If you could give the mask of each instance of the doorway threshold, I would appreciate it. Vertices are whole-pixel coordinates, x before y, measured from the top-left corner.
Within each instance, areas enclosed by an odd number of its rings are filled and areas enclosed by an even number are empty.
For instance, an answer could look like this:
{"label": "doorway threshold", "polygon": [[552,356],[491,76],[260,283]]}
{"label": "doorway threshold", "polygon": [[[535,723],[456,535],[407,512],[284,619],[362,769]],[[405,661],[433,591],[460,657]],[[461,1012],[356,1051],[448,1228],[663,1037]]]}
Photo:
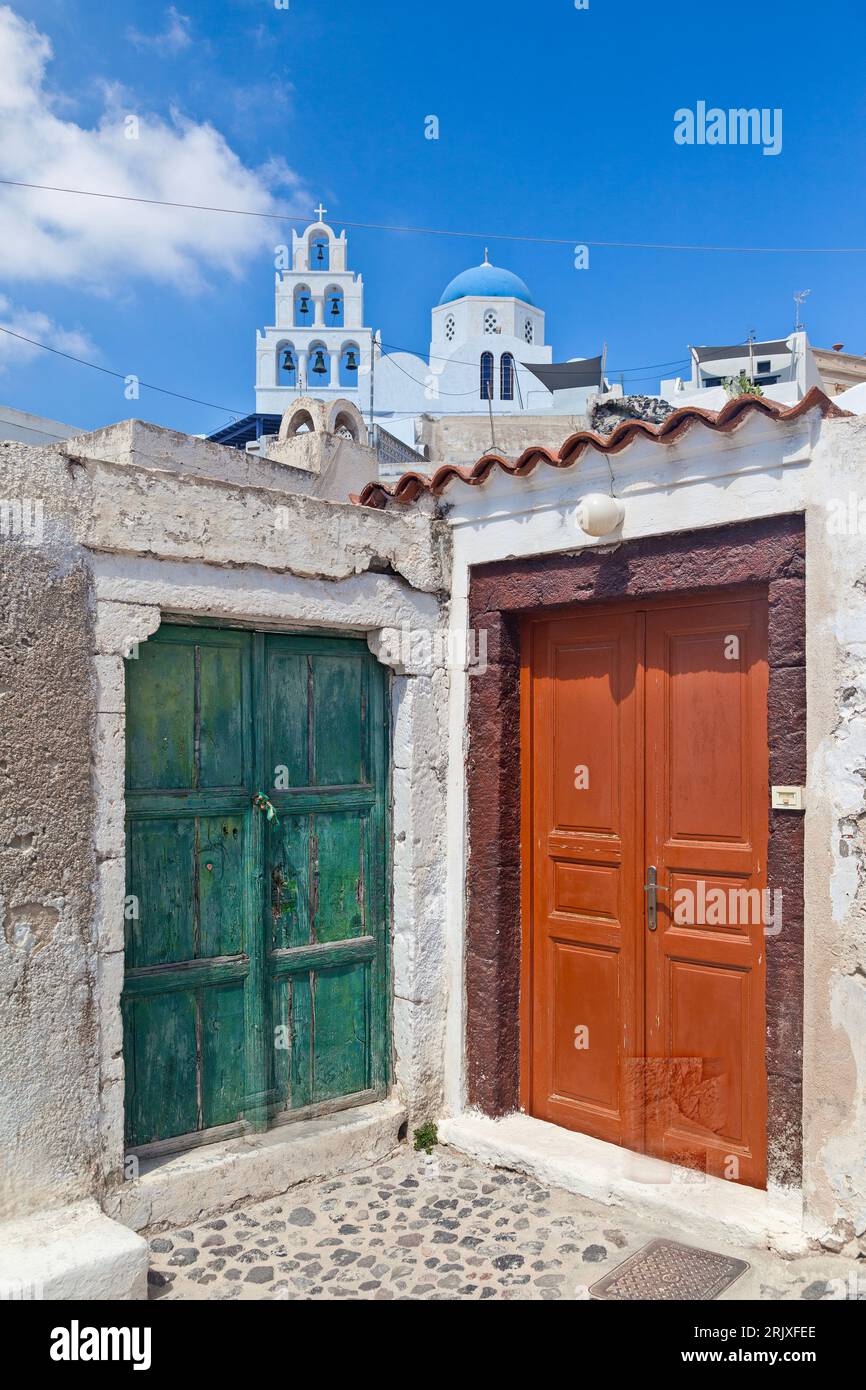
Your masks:
{"label": "doorway threshold", "polygon": [[527,1173],[544,1183],[633,1213],[637,1217],[670,1223],[699,1241],[773,1250],[786,1257],[802,1254],[809,1248],[803,1225],[801,1191],[772,1188],[767,1192],[685,1169],[520,1113],[495,1120],[472,1110],[442,1120],[438,1127],[441,1141],[488,1164]]}
{"label": "doorway threshold", "polygon": [[167,1156],[141,1160],[138,1177],[109,1193],[102,1203],[105,1213],[136,1231],[152,1231],[191,1224],[206,1216],[216,1216],[242,1203],[257,1202],[281,1194],[298,1183],[342,1173],[379,1161],[393,1150],[407,1118],[406,1108],[396,1096],[377,1102],[279,1126],[259,1134],[231,1138]]}

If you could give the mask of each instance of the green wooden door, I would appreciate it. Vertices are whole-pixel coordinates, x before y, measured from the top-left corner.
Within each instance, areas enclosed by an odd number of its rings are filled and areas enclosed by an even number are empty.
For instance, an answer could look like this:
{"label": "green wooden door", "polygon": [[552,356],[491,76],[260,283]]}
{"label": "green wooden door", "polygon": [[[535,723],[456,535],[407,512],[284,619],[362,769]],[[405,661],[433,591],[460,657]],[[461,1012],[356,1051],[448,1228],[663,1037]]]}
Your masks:
{"label": "green wooden door", "polygon": [[[127,1142],[132,1148],[234,1126],[261,1130],[269,1121],[383,1095],[388,1077],[388,985],[386,859],[387,730],[384,673],[360,641],[164,625],[127,666],[127,905],[124,1007]],[[272,819],[253,804],[260,792],[274,805]]]}

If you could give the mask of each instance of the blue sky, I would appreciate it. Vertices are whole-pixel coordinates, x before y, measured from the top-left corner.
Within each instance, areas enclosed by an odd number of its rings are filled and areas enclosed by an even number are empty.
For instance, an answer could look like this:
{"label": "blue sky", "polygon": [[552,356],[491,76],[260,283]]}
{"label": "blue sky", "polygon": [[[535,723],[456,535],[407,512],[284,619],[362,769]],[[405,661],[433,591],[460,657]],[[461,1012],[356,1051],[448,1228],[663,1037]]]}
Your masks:
{"label": "blue sky", "polygon": [[[424,352],[429,340],[429,312],[449,278],[484,254],[520,273],[547,314],[547,336],[557,360],[607,349],[613,372],[683,359],[689,342],[732,342],[786,334],[793,326],[793,292],[812,290],[803,313],[812,342],[865,352],[866,255],[739,255],[594,248],[588,271],[576,271],[571,248],[506,241],[503,234],[606,241],[865,247],[863,170],[866,165],[866,8],[852,0],[766,6],[596,0],[579,12],[571,0],[502,0],[496,5],[289,0],[288,11],[267,0],[96,5],[90,0],[24,0],[0,11],[5,113],[0,109],[0,177],[266,209],[312,209],[321,197],[337,229],[344,220],[479,230],[480,240],[350,230],[350,264],[365,277],[368,319],[388,343]],[[88,428],[135,415],[186,431],[209,431],[254,407],[254,331],[273,319],[273,246],[288,237],[277,225],[202,213],[179,213],[0,189],[0,322],[115,369],[228,408],[208,409],[145,390],[131,403],[116,379],[8,342],[0,356],[0,402]],[[754,147],[676,146],[674,111],[698,103],[783,109],[783,147],[775,158]],[[651,390],[661,373],[631,370],[626,385]],[[124,139],[122,122],[131,113],[142,123],[138,142]],[[426,115],[441,122],[438,142],[423,138]]]}

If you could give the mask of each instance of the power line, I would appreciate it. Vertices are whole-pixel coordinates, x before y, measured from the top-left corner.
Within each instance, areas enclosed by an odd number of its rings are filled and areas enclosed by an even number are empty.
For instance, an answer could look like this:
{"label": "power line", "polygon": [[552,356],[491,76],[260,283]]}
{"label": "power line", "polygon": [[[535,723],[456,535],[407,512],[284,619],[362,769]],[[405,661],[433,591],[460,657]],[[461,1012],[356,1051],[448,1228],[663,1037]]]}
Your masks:
{"label": "power line", "polygon": [[[55,348],[0,324],[0,332],[48,352],[126,382],[130,374],[120,372]],[[237,419],[256,412],[227,407],[153,384],[137,378],[138,385],[150,390],[225,413]],[[439,390],[431,400],[441,395],[458,398],[475,397],[475,387],[467,391],[457,392]],[[391,357],[392,364],[417,385],[424,387],[425,383],[406,370],[397,360]],[[623,375],[644,370],[641,366],[606,373],[606,375]],[[421,354],[409,349],[382,343],[393,351],[408,352],[421,358]],[[442,361],[454,361],[460,364],[475,367],[480,364],[468,360],[441,358]],[[650,364],[660,367],[672,367],[680,364],[676,361],[672,363]],[[651,378],[644,377],[637,380],[647,380]]]}
{"label": "power line", "polygon": [[[355,229],[430,235],[486,241],[505,241],[562,246],[578,244],[601,249],[616,249],[739,254],[866,254],[866,246],[800,246],[728,246],[712,244],[679,244],[592,240],[574,237],[560,238],[482,231],[455,230],[432,227],[352,221],[340,218],[341,225]],[[206,205],[40,184],[10,179],[0,179],[0,185],[26,189],[146,205],[240,216],[280,222],[307,222],[307,214],[266,212],[259,210]]]}
{"label": "power line", "polygon": [[[418,349],[411,349],[379,340],[379,345],[388,349],[392,352],[404,352],[431,361],[439,361],[477,367],[478,361],[425,353]],[[671,368],[682,365],[687,365],[690,359],[677,358],[666,362],[655,364],[643,364],[639,366],[624,368],[605,368],[605,375],[617,375],[639,371],[667,368]],[[529,367],[531,364],[520,362],[520,366]]]}
{"label": "power line", "polygon": [[[0,416],[0,424],[9,425],[33,433],[37,433],[61,442],[65,442],[75,436],[56,435],[56,433],[50,432],[32,425],[24,425],[17,421],[11,420],[4,416]],[[28,442],[25,440],[0,440],[0,443],[7,442]],[[78,433],[86,433],[83,430]]]}
{"label": "power line", "polygon": [[[124,381],[132,374],[116,371],[63,351],[14,331],[0,324],[1,332],[51,353]],[[249,412],[239,411],[149,383],[136,376],[138,386],[233,415],[239,416]]]}

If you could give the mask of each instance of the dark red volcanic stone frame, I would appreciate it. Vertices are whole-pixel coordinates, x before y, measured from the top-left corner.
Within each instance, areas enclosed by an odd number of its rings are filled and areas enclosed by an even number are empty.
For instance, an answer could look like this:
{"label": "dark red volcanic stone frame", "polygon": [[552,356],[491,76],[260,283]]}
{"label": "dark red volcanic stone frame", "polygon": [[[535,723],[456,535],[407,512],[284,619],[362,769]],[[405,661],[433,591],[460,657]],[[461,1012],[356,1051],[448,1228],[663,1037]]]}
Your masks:
{"label": "dark red volcanic stone frame", "polygon": [[[528,613],[566,605],[652,596],[708,594],[737,585],[767,585],[769,604],[769,670],[768,723],[771,784],[803,784],[806,766],[805,606],[805,532],[802,516],[792,515],[718,528],[626,542],[609,552],[597,549],[498,562],[472,568],[469,603],[471,628],[488,633],[488,669],[469,680],[467,935],[466,946],[467,1050],[469,1102],[493,1117],[518,1109],[521,931],[520,908],[520,750],[519,619]],[[768,1164],[771,1183],[800,1185],[802,1153],[803,908],[804,827],[802,814],[769,810],[768,887],[783,890],[783,931],[767,938],[767,978]]]}

